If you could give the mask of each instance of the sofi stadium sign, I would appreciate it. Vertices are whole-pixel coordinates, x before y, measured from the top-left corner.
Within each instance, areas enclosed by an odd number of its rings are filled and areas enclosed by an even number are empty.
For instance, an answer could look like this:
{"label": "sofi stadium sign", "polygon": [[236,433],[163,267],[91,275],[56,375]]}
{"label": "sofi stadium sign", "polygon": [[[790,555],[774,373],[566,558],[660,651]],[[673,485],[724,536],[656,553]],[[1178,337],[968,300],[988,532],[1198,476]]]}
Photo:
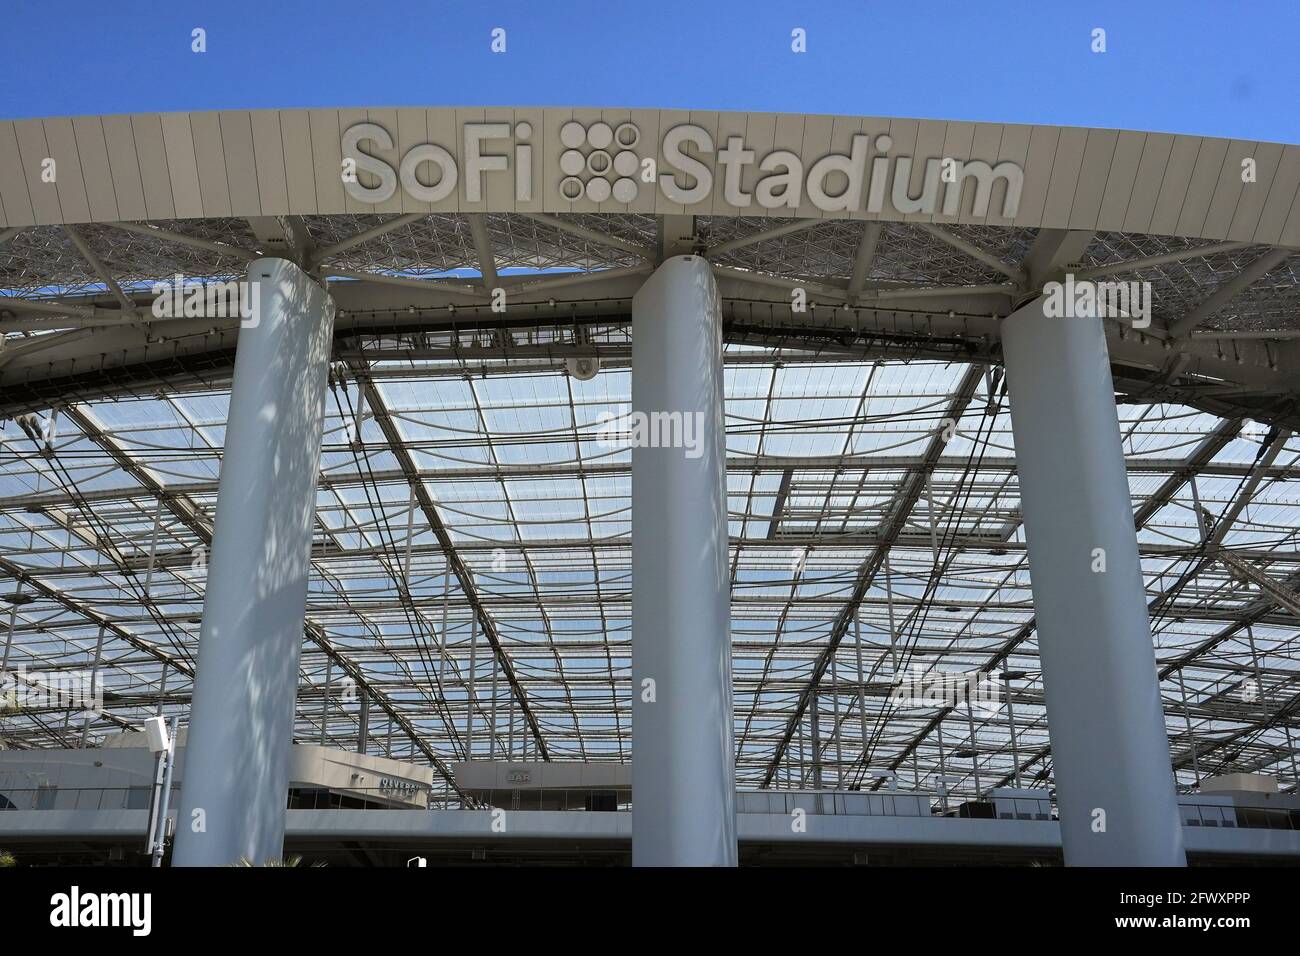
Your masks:
{"label": "sofi stadium sign", "polygon": [[808,204],[823,212],[874,215],[890,212],[982,216],[1016,217],[1023,186],[1023,169],[1016,163],[939,156],[920,158],[896,153],[890,134],[852,134],[844,151],[808,156],[792,148],[772,148],[761,153],[738,134],[717,138],[701,125],[685,123],[669,127],[657,143],[646,143],[637,124],[567,121],[559,124],[558,135],[544,138],[531,122],[464,122],[458,143],[424,142],[397,154],[391,134],[381,125],[367,121],[348,127],[342,137],[342,176],[345,189],[354,200],[374,205],[389,201],[400,187],[414,201],[435,204],[459,200],[476,204],[505,188],[518,203],[540,202],[556,208],[574,201],[634,205],[657,193],[670,203],[693,208],[719,194],[727,206],[742,210],[795,210]]}

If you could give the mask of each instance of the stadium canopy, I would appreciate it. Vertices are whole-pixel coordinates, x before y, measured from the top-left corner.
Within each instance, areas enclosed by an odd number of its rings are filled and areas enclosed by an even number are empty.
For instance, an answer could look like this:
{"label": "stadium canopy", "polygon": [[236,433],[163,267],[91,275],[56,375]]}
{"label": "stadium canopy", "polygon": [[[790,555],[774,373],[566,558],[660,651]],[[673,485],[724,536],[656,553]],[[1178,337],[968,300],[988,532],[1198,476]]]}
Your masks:
{"label": "stadium canopy", "polygon": [[[631,755],[632,450],[610,437],[632,408],[632,298],[665,259],[684,254],[706,259],[719,289],[726,418],[726,554],[730,591],[735,786],[869,790],[896,778],[970,797],[997,785],[1056,785],[1001,337],[1004,320],[1061,280],[1114,283],[1148,299],[1103,326],[1164,717],[1177,788],[1229,771],[1270,773],[1296,787],[1300,549],[1297,347],[1300,339],[1300,147],[1137,132],[889,119],[626,110],[370,109],[162,114],[0,122],[0,567],[8,609],[4,667],[39,674],[94,669],[107,688],[101,711],[4,714],[3,747],[84,746],[154,714],[189,716],[241,315],[186,312],[187,288],[243,280],[250,262],[284,258],[330,293],[334,313],[293,739],[354,748],[362,726],[377,752],[432,764],[454,794],[453,762],[472,759],[629,762]],[[900,678],[988,673],[1007,699],[992,709],[898,701]]]}

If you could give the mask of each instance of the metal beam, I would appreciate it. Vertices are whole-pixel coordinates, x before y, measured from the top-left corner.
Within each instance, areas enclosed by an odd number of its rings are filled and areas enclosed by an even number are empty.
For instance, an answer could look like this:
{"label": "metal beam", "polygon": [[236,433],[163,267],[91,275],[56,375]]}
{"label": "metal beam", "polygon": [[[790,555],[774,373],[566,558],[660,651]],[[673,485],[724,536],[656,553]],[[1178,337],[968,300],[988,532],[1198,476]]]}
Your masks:
{"label": "metal beam", "polygon": [[1059,278],[1065,270],[1081,260],[1095,237],[1095,232],[1084,230],[1046,229],[1040,229],[1024,261],[1027,288],[1036,291],[1049,281]]}
{"label": "metal beam", "polygon": [[422,279],[413,277],[389,275],[384,273],[366,272],[339,268],[323,264],[319,270],[322,276],[343,278],[370,283],[399,286],[452,295],[460,295],[482,300],[484,296],[481,289],[453,281],[437,279]]}
{"label": "metal beam", "polygon": [[1207,437],[1201,441],[1184,462],[1168,476],[1158,489],[1149,496],[1138,509],[1134,516],[1135,526],[1140,529],[1171,500],[1176,493],[1192,478],[1202,473],[1219,452],[1236,438],[1243,426],[1243,420],[1238,417],[1222,420]]}
{"label": "metal beam", "polygon": [[124,313],[136,315],[136,305],[124,292],[104,263],[73,226],[66,225],[62,227],[64,232],[72,242],[82,257],[103,281],[106,287],[118,302]]}
{"label": "metal beam", "polygon": [[1267,445],[1261,449],[1256,461],[1243,481],[1235,498],[1216,522],[1205,542],[1201,556],[1192,562],[1174,584],[1150,602],[1149,613],[1153,616],[1164,608],[1182,589],[1215,559],[1213,555],[1236,520],[1251,501],[1258,486],[1264,479],[1265,470],[1271,465],[1284,448],[1292,433],[1283,429],[1275,429]]}
{"label": "metal beam", "polygon": [[44,583],[37,576],[41,569],[24,567],[0,555],[0,572],[24,584],[68,610],[84,618],[95,625],[103,627],[124,642],[169,667],[173,668],[189,677],[193,677],[193,668],[186,660],[168,653],[156,645],[128,631],[117,623],[63,592]]}
{"label": "metal beam", "polygon": [[478,260],[484,290],[490,295],[498,283],[498,279],[494,255],[490,238],[486,228],[485,217],[481,214],[467,214],[468,224]]}
{"label": "metal beam", "polygon": [[[548,747],[538,722],[495,625],[478,595],[471,573],[457,552],[448,530],[438,514],[437,508],[403,439],[378,390],[372,386],[369,393],[370,407],[376,424],[380,429],[412,490],[427,524],[437,539],[448,565],[479,622],[482,634],[489,642],[518,704],[521,713],[534,738],[539,752],[544,760],[550,760]],[[350,370],[356,379],[370,384],[368,367],[360,363],[351,365]]]}
{"label": "metal beam", "polygon": [[928,223],[918,222],[915,227],[995,270],[1003,273],[1019,285],[1023,285],[1026,280],[1026,274],[1022,268],[1006,262],[969,241],[939,226]]}
{"label": "metal beam", "polygon": [[575,286],[583,286],[615,280],[648,275],[655,268],[651,262],[643,265],[621,267],[583,272],[548,274],[540,278],[533,275],[514,275],[498,283],[506,287],[513,295],[530,295],[543,292],[550,293],[557,289]]}
{"label": "metal beam", "polygon": [[767,534],[768,540],[773,540],[777,538],[780,525],[794,472],[794,468],[786,467],[783,472],[774,503]]}
{"label": "metal beam", "polygon": [[313,259],[314,265],[319,265],[339,254],[394,230],[426,218],[428,213],[413,213],[397,216],[372,227],[357,232],[347,238],[316,250]]}
{"label": "metal beam", "polygon": [[1234,298],[1258,280],[1281,265],[1294,254],[1296,250],[1275,248],[1261,256],[1232,277],[1221,284],[1205,299],[1182,317],[1169,325],[1169,336],[1176,338],[1190,335],[1200,324],[1220,311]]}
{"label": "metal beam", "polygon": [[155,239],[166,242],[170,242],[247,261],[258,257],[261,251],[252,251],[230,244],[160,228],[147,223],[116,222],[111,224],[112,228]]}
{"label": "metal beam", "polygon": [[[1177,491],[1190,479],[1207,468],[1215,455],[1239,433],[1242,423],[1240,419],[1230,419],[1220,423],[1212,434],[1200,443],[1174,472],[1134,513],[1135,530],[1141,530],[1149,520],[1163,508]],[[1019,627],[998,652],[991,657],[979,670],[983,672],[991,672],[1009,660],[1010,655],[1033,635],[1037,623],[1034,617]],[[944,707],[903,749],[890,765],[895,771],[954,708]],[[1022,771],[1050,752],[1050,744],[1031,757],[1021,766]],[[1159,676],[1162,680],[1167,675],[1163,670]],[[1010,775],[998,784],[1005,785]],[[1144,553],[1140,544],[1139,552]]]}
{"label": "metal beam", "polygon": [[[838,470],[845,473],[925,470],[936,476],[965,472],[967,462],[945,458],[928,464],[924,455],[804,456],[765,455],[728,457],[727,471],[739,474],[767,471],[821,472]],[[597,461],[578,463],[505,464],[425,469],[419,472],[425,481],[474,481],[504,478],[541,480],[587,476],[627,475],[631,469],[626,462]],[[1150,458],[1138,455],[1126,458],[1126,468],[1130,475],[1157,475],[1179,472],[1183,484],[1193,475],[1244,478],[1256,469],[1248,462],[1207,461],[1192,467],[1190,459],[1204,457],[1195,453],[1186,459]],[[0,497],[0,512],[66,507],[82,500],[89,502],[130,501],[139,496],[130,487],[109,487],[83,490],[76,497],[58,490]],[[332,472],[321,476],[319,489],[356,487],[371,482],[382,484],[405,482],[403,471],[391,468],[357,473]],[[1266,480],[1300,480],[1300,462],[1285,464],[1275,461],[1257,469]],[[167,486],[172,493],[194,497],[215,494],[218,482],[211,479]],[[994,535],[962,536],[963,547],[1017,548],[1024,547]],[[1002,476],[1016,471],[1014,459],[986,458],[980,465],[981,472]],[[1145,545],[1152,554],[1188,553],[1196,546],[1152,543]],[[863,541],[872,537],[870,531],[827,536],[827,541]],[[1168,502],[1157,491],[1143,501],[1139,514]],[[418,449],[437,448],[437,443],[416,441],[409,446]],[[1208,453],[1211,438],[1226,429],[1222,423],[1203,443]],[[325,451],[338,451],[347,447],[342,443],[326,443]],[[1170,474],[1160,488],[1164,491],[1177,476]],[[372,373],[372,382],[385,380]],[[778,537],[784,541],[792,536],[782,533]],[[1279,552],[1286,560],[1292,552]],[[459,547],[474,547],[473,541]]]}
{"label": "metal beam", "polygon": [[805,231],[824,223],[825,219],[803,219],[791,221],[775,227],[731,239],[709,247],[706,251],[705,256],[712,260],[748,246],[773,239]]}
{"label": "metal beam", "polygon": [[598,244],[626,252],[652,263],[658,258],[654,249],[591,229],[576,223],[561,219],[553,215],[537,213],[522,213],[524,217],[540,224]]}
{"label": "metal beam", "polygon": [[801,289],[806,291],[811,299],[814,295],[831,299],[837,302],[846,302],[848,298],[846,291],[831,284],[825,280],[817,280],[776,276],[732,267],[716,265],[712,267],[718,279],[730,279],[787,290]]}
{"label": "metal beam", "polygon": [[1218,559],[1238,575],[1256,585],[1274,603],[1300,618],[1300,596],[1295,591],[1273,578],[1229,550],[1220,550],[1217,554]]}
{"label": "metal beam", "polygon": [[1092,279],[1113,274],[1140,270],[1195,258],[1207,257],[1251,247],[1254,243],[1229,241],[1213,243],[1181,249],[1170,252],[1107,263],[1077,272],[1076,279]]}
{"label": "metal beam", "polygon": [[[900,485],[900,491],[885,522],[882,540],[859,570],[852,593],[834,623],[826,646],[818,656],[809,679],[797,702],[765,771],[761,784],[763,788],[769,787],[784,755],[818,686],[886,556],[905,526],[910,515],[925,488],[925,468],[910,473]],[[966,372],[956,389],[944,414],[944,418],[959,422],[983,378],[984,366],[972,365]],[[931,438],[924,457],[927,462],[937,461],[947,445],[941,429]]]}
{"label": "metal beam", "polygon": [[879,243],[884,230],[884,223],[868,222],[864,227],[862,236],[857,248],[847,290],[850,301],[855,301],[861,293],[874,262]]}
{"label": "metal beam", "polygon": [[[150,495],[157,498],[178,521],[206,547],[211,547],[212,530],[206,519],[185,493],[170,491],[144,466],[137,462],[91,419],[76,406],[66,406],[63,411],[77,426],[86,438],[106,453]],[[409,721],[401,717],[391,701],[368,682],[359,667],[334,648],[320,625],[309,620],[304,625],[305,636],[322,650],[356,682],[358,688],[370,694],[375,702],[406,731],[415,744],[430,760],[448,782],[455,786],[454,774],[418,735]],[[159,657],[190,677],[193,671],[188,665],[168,657]],[[109,628],[135,646],[139,646],[111,623]],[[58,593],[50,589],[51,597]]]}
{"label": "metal beam", "polygon": [[56,298],[31,298],[13,295],[0,295],[0,306],[13,311],[17,316],[26,311],[61,315],[83,320],[93,324],[109,324],[115,322],[125,323],[134,321],[134,315],[117,310],[100,309],[90,305],[80,305],[66,302]]}

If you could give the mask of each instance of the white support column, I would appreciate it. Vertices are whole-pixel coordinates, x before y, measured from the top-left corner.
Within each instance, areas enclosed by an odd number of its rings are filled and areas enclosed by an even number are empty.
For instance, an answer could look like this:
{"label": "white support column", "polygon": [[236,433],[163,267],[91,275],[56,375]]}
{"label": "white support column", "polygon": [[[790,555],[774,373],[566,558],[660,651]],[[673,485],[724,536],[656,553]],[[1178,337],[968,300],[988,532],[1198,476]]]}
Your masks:
{"label": "white support column", "polygon": [[1002,334],[1020,487],[1066,865],[1183,866],[1185,858],[1133,517],[1102,320],[1095,317],[1048,318],[1041,297],[1003,320]]}
{"label": "white support column", "polygon": [[229,865],[243,858],[260,863],[282,857],[290,753],[307,590],[328,365],[335,309],[328,294],[292,262],[268,257],[250,262],[247,275],[255,309],[238,338],[186,751],[173,866]]}
{"label": "white support column", "polygon": [[721,310],[712,270],[704,259],[690,255],[667,258],[633,298],[632,429],[644,425],[641,442],[633,431],[632,472],[632,704],[633,865],[640,866],[735,866],[737,861],[733,740]]}

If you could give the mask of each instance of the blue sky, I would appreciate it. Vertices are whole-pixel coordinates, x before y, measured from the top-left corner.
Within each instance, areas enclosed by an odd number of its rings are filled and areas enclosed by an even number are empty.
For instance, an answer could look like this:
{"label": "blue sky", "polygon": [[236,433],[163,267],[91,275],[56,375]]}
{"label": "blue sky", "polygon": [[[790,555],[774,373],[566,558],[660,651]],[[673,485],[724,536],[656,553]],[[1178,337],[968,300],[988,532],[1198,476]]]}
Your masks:
{"label": "blue sky", "polygon": [[[364,3],[330,0],[3,0],[0,4],[5,80],[0,85],[0,118],[152,111],[321,106],[467,105],[665,107],[854,114],[1129,128],[1300,143],[1300,0],[986,0],[925,3],[697,0],[605,0],[601,2],[374,0]],[[195,26],[207,30],[208,53],[191,53],[189,35]],[[790,52],[790,31],[797,26],[807,30],[808,53]],[[506,28],[507,53],[490,52],[490,30]],[[1106,29],[1107,53],[1091,52],[1091,30]]]}

